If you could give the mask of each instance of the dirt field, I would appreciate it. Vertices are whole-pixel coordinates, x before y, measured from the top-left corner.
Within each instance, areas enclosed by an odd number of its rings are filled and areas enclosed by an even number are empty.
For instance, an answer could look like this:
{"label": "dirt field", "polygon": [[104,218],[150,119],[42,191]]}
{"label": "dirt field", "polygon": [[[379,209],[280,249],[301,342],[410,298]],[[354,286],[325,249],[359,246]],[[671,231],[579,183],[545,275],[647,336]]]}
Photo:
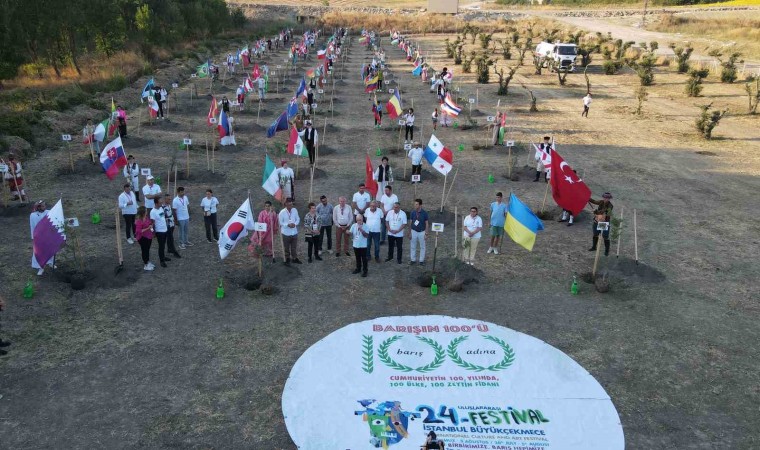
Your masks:
{"label": "dirt field", "polygon": [[[226,448],[293,449],[280,410],[281,391],[293,362],[314,342],[345,324],[386,315],[441,314],[491,321],[540,338],[574,358],[605,386],[620,413],[629,449],[749,449],[758,447],[758,324],[760,292],[754,279],[760,271],[756,192],[760,187],[760,119],[747,115],[743,84],[726,85],[708,77],[703,98],[689,99],[682,94],[685,77],[659,67],[642,117],[634,116],[636,75],[602,76],[598,59],[589,70],[594,98],[589,119],[579,117],[585,88],[582,74],[572,74],[563,88],[552,74],[534,75],[532,66],[523,66],[501,103],[509,115],[510,139],[516,140],[516,181],[507,180],[507,148],[481,147],[487,139],[484,130],[440,129],[435,135],[453,151],[458,174],[442,219],[448,228],[439,241],[438,258],[453,257],[454,213],[475,205],[486,211],[496,191],[512,192],[538,210],[546,193],[544,183],[533,183],[526,146],[546,133],[555,137],[559,153],[583,176],[597,198],[605,191],[613,192],[616,216],[625,210],[620,256],[603,257],[602,270],[610,275],[611,291],[601,295],[584,282],[577,297],[568,292],[573,275],[590,271],[590,214],[583,213],[572,228],[556,222],[559,210],[548,196],[547,210],[552,214],[532,253],[505,241],[502,255],[486,255],[487,243],[482,241],[472,281],[459,294],[443,289],[437,298],[419,285],[420,267],[409,268],[407,240],[403,264],[371,262],[368,279],[350,275],[354,259],[327,255],[322,263],[306,264],[304,241],[298,242],[303,266],[265,265],[265,276],[276,285],[275,296],[245,289],[255,268],[243,246],[221,263],[214,245],[205,243],[199,207],[192,210],[190,238],[196,245],[151,274],[142,272],[138,247],[125,245],[125,270],[115,277],[114,210],[122,179],[108,181],[77,146],[76,174],[67,174],[67,150],[53,147],[27,163],[30,196],[53,202],[62,192],[66,216],[80,217],[79,239],[89,275],[87,289],[74,292],[63,278],[48,274],[38,280],[28,266],[31,249],[26,208],[1,209],[0,291],[9,304],[2,316],[2,336],[15,342],[0,362],[0,440],[5,448]],[[141,126],[137,135],[138,99],[145,78],[116,96],[132,116],[126,150],[163,178],[182,138],[193,137],[190,176],[178,179],[195,206],[208,186],[221,201],[219,221],[223,224],[250,192],[257,213],[266,197],[260,188],[265,146],[276,150],[264,131],[288,102],[304,68],[317,64],[314,60],[282,83],[263,105],[257,126],[255,103],[234,116],[238,146],[215,153],[215,174],[207,171],[205,147],[208,84],[197,82],[199,96],[190,105],[190,63],[174,62],[156,73],[156,83],[181,82],[167,120]],[[332,84],[319,104],[316,126],[323,133],[325,116],[329,120],[318,165],[325,175],[315,179],[313,195],[350,196],[363,179],[364,154],[380,151],[390,157],[397,179],[394,186],[403,204],[410,205],[416,191],[403,179],[404,159],[398,152],[398,129],[385,122],[382,130],[373,129],[369,98],[363,91],[359,68],[371,55],[354,40],[345,67],[337,63],[333,115],[327,113]],[[414,105],[423,142],[429,138],[435,97],[384,37],[390,69],[403,92],[404,107]],[[443,35],[429,35],[419,40],[436,67],[452,67],[463,97],[478,96],[472,115],[481,127],[497,107],[496,84],[479,85],[443,54]],[[732,109],[708,142],[697,137],[692,127],[700,103]],[[427,167],[417,194],[431,211],[440,208],[443,178]],[[79,109],[52,119],[73,134],[94,111]],[[308,179],[300,178],[296,188],[302,217],[308,194]],[[637,211],[639,265],[633,261],[632,210]],[[523,82],[536,93],[539,113],[529,113]],[[22,287],[31,277],[37,293],[32,300],[21,298]],[[69,249],[58,264],[62,272],[74,267]],[[214,86],[214,94],[233,96],[235,85]],[[228,296],[218,301],[213,295],[221,277]],[[268,61],[275,72],[285,54],[281,51]],[[88,223],[95,210],[104,216],[101,225]],[[176,159],[184,170],[184,151]],[[433,240],[428,239],[429,264]]]}

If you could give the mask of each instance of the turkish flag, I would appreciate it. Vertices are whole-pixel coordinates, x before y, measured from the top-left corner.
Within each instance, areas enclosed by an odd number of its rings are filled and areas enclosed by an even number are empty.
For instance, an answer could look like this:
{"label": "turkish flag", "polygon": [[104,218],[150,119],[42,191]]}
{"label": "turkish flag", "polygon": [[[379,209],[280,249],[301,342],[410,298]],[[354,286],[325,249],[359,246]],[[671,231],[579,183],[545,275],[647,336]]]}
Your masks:
{"label": "turkish flag", "polygon": [[584,208],[591,197],[591,191],[559,154],[554,150],[551,157],[551,172],[550,181],[552,189],[552,195],[556,203],[562,208],[571,212],[574,216],[580,213]]}
{"label": "turkish flag", "polygon": [[372,198],[376,198],[378,189],[378,183],[374,179],[373,175],[374,173],[369,155],[367,153],[366,157],[365,172],[365,186],[371,195]]}

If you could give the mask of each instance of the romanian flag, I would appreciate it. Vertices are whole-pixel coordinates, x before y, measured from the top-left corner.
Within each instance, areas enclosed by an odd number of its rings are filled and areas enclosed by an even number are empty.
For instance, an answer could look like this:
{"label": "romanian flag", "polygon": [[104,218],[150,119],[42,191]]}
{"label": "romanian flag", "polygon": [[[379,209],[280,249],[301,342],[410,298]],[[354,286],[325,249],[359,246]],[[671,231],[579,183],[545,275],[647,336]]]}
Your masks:
{"label": "romanian flag", "polygon": [[401,105],[401,100],[397,89],[387,103],[386,108],[388,112],[389,117],[394,120],[401,115],[402,111],[403,111]]}
{"label": "romanian flag", "polygon": [[368,76],[364,81],[365,87],[365,92],[367,93],[375,91],[378,87],[379,82],[379,78],[377,74],[372,77]]}
{"label": "romanian flag", "polygon": [[506,232],[512,240],[529,251],[532,251],[537,236],[537,232],[544,229],[542,221],[523,203],[513,194],[511,194],[504,227]]}

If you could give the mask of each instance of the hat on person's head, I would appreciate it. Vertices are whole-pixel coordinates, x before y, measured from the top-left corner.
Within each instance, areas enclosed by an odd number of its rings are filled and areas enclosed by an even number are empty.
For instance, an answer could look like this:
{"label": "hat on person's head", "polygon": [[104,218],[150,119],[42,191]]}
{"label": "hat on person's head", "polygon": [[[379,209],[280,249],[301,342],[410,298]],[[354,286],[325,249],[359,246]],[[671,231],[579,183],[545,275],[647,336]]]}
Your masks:
{"label": "hat on person's head", "polygon": [[155,178],[151,175],[148,175],[146,178],[146,180],[152,180]]}
{"label": "hat on person's head", "polygon": [[39,200],[35,203],[35,207],[38,206],[42,206],[40,205],[45,206],[46,204],[47,203],[43,200]]}
{"label": "hat on person's head", "polygon": [[312,125],[312,121],[310,120],[306,120],[305,123],[307,125]]}
{"label": "hat on person's head", "polygon": [[282,159],[281,162],[281,166],[282,164],[286,164],[289,162],[285,159]]}
{"label": "hat on person's head", "polygon": [[612,199],[613,197],[611,193],[607,192],[603,194],[602,197],[606,199]]}
{"label": "hat on person's head", "polygon": [[320,200],[328,198],[324,195],[321,195],[320,198]]}
{"label": "hat on person's head", "polygon": [[128,154],[128,159],[134,159],[134,156],[130,154],[129,156]]}

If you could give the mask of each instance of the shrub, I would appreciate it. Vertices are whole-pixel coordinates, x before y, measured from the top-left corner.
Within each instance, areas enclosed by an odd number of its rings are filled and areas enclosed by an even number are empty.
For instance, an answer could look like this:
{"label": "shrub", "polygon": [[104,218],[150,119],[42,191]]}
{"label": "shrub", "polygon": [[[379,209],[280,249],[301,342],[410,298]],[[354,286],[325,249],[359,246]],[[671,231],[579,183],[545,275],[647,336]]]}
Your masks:
{"label": "shrub", "polygon": [[697,118],[695,122],[696,128],[705,139],[711,139],[711,135],[713,130],[719,123],[722,118],[728,113],[728,108],[722,111],[714,110],[710,111],[712,103],[700,106],[701,112],[700,117]]}
{"label": "shrub", "polygon": [[17,136],[31,143],[34,141],[34,137],[31,126],[31,122],[28,117],[28,114],[14,112],[12,113],[0,115],[0,135]]}
{"label": "shrub", "polygon": [[677,47],[676,45],[671,43],[670,48],[674,51],[675,57],[674,61],[676,65],[676,69],[678,73],[688,73],[690,66],[688,61],[693,51],[693,49],[688,42],[684,47]]}
{"label": "shrub", "polygon": [[709,73],[709,69],[692,69],[689,73],[689,78],[686,84],[685,93],[690,97],[696,97],[700,96],[702,89],[702,80],[707,77]]}

